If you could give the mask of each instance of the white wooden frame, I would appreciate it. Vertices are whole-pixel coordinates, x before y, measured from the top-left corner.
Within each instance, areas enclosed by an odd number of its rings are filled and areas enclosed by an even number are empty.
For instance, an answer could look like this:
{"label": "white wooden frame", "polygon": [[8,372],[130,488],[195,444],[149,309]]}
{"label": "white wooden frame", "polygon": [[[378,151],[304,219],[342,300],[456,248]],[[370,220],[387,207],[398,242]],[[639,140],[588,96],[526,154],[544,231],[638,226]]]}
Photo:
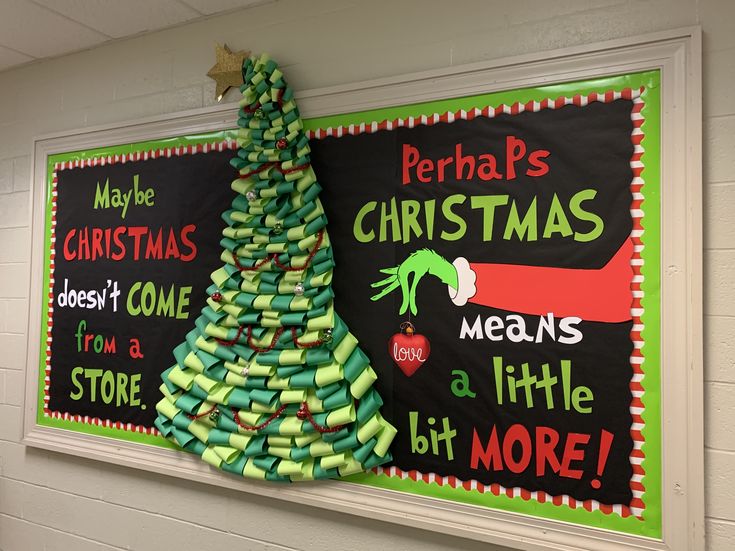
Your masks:
{"label": "white wooden frame", "polygon": [[655,69],[661,69],[661,213],[662,319],[661,338],[662,390],[662,479],[663,536],[662,541],[336,481],[288,485],[256,483],[221,474],[193,456],[169,450],[37,425],[39,346],[42,310],[46,171],[49,154],[231,128],[236,126],[236,106],[229,104],[130,122],[44,136],[35,139],[32,202],[32,246],[26,387],[23,443],[27,445],[72,454],[273,497],[526,550],[594,549],[598,551],[659,550],[704,550],[702,316],[701,111],[701,28],[691,27],[647,35],[347,85],[306,91],[297,94],[302,115],[308,118],[383,107]]}

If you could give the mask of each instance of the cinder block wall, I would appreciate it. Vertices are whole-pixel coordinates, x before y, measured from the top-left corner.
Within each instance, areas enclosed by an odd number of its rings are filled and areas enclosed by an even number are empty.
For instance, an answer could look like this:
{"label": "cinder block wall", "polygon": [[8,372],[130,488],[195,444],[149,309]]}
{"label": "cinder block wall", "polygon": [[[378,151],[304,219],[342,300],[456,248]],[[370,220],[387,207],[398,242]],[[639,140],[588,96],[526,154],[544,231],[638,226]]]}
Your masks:
{"label": "cinder block wall", "polygon": [[729,0],[539,0],[509,1],[331,0],[281,1],[0,73],[0,551],[47,551],[208,549],[273,550],[331,549],[372,550],[388,547],[403,550],[489,549],[467,541],[208,487],[175,479],[26,448],[20,445],[25,362],[30,240],[29,183],[32,137],[41,134],[199,107],[213,103],[213,84],[204,76],[213,61],[214,42],[225,42],[234,48],[268,52],[281,62],[296,90],[319,87],[626,36],[700,23],[704,30],[705,321],[707,550],[720,551],[735,549],[735,327],[735,200],[735,62],[735,5]]}

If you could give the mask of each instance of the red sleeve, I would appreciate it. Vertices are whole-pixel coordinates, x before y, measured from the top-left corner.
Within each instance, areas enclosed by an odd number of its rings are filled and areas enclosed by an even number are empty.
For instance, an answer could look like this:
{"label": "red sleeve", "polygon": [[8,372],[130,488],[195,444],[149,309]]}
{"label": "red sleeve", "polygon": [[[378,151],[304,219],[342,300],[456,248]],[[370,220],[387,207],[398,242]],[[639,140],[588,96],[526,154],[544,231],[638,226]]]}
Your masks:
{"label": "red sleeve", "polygon": [[594,270],[545,267],[503,264],[469,264],[477,276],[475,295],[468,300],[472,303],[515,312],[538,315],[553,313],[558,317],[576,316],[588,321],[621,322],[631,319],[632,294],[630,289],[633,273],[630,263],[633,251],[633,245],[631,239],[627,239],[605,267]]}

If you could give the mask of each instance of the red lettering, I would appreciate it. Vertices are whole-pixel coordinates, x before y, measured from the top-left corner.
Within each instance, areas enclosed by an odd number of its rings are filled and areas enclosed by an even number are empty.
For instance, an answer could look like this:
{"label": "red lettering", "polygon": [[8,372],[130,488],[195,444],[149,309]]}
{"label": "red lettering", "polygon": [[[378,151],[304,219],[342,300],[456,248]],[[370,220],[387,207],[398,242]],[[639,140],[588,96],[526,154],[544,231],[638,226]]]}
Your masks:
{"label": "red lettering", "polygon": [[417,148],[409,144],[403,144],[402,165],[402,184],[405,185],[411,183],[410,172],[410,168],[416,165],[419,160],[419,152]]}
{"label": "red lettering", "polygon": [[71,251],[69,248],[69,243],[76,233],[77,229],[71,229],[67,234],[64,240],[63,251],[65,260],[70,261],[76,259],[76,251]]}
{"label": "red lettering", "polygon": [[522,139],[518,139],[510,135],[506,137],[506,176],[507,180],[512,180],[516,178],[515,163],[526,155],[526,144]]}
{"label": "red lettering", "polygon": [[79,259],[89,260],[89,245],[88,228],[87,227],[81,229],[79,233],[79,237],[77,245],[78,247]]}
{"label": "red lettering", "polygon": [[112,353],[112,354],[116,353],[116,339],[113,337],[109,339],[105,338],[104,340],[104,344],[103,353]]}
{"label": "red lettering", "polygon": [[169,231],[169,235],[167,241],[165,254],[165,258],[168,259],[172,257],[177,259],[180,255],[180,250],[179,252],[177,241],[172,227]]}
{"label": "red lettering", "polygon": [[[455,145],[455,157],[456,163],[455,174],[457,180],[467,179],[468,180],[474,177],[475,166],[476,162],[473,155],[463,156],[462,151],[462,143]],[[466,178],[463,174],[465,165],[469,168]]]}
{"label": "red lettering", "polygon": [[[532,451],[532,444],[528,430],[522,424],[514,424],[509,428],[504,437],[503,444],[503,458],[508,469],[514,473],[521,473],[527,468],[530,462]],[[516,461],[513,454],[513,449],[516,443],[519,443],[521,447],[521,454],[520,459]]]}
{"label": "red lettering", "polygon": [[126,232],[126,228],[124,226],[120,226],[115,229],[113,235],[113,240],[115,244],[118,248],[119,252],[112,254],[111,258],[116,261],[120,261],[125,255],[126,249],[124,244],[121,239],[121,236]]}
{"label": "red lettering", "polygon": [[543,476],[545,473],[546,463],[550,465],[554,473],[559,472],[560,464],[556,456],[555,449],[560,439],[558,432],[552,428],[540,426],[536,428],[536,476]]}
{"label": "red lettering", "polygon": [[145,258],[148,259],[152,257],[155,259],[162,259],[163,257],[162,232],[162,228],[159,228],[158,232],[155,238],[152,238],[150,234],[147,243],[145,255]]}
{"label": "red lettering", "polygon": [[111,232],[112,234],[111,228],[106,228],[104,231],[105,237],[106,253],[105,257],[110,258],[111,236]]}
{"label": "red lettering", "polygon": [[445,180],[445,167],[453,162],[453,157],[446,157],[437,161],[438,169],[438,182],[442,184]]}
{"label": "red lettering", "polygon": [[197,248],[194,242],[188,238],[189,235],[196,231],[196,225],[192,224],[188,224],[182,228],[181,233],[181,240],[182,244],[190,249],[190,252],[184,255],[181,255],[180,260],[186,262],[188,262],[196,258],[197,252]]}
{"label": "red lettering", "polygon": [[[531,461],[535,456],[535,476],[540,477],[556,474],[560,477],[575,479],[581,479],[584,474],[583,470],[572,467],[575,462],[584,461],[587,446],[591,438],[589,434],[569,433],[564,436],[551,427],[539,426],[532,432],[521,424],[517,423],[510,426],[504,434],[499,436],[497,427],[493,425],[488,442],[484,445],[475,428],[473,434],[470,462],[470,467],[477,470],[481,464],[487,470],[499,471],[505,469],[516,474],[524,472],[531,467]],[[601,450],[597,472],[600,477],[607,460],[607,451]],[[557,449],[562,438],[565,438],[562,454],[557,454]],[[609,436],[608,442],[612,442],[612,435]],[[610,434],[603,431],[603,435]]]}
{"label": "red lettering", "polygon": [[569,433],[565,443],[561,467],[560,472],[560,476],[571,478],[580,479],[584,471],[576,469],[570,469],[570,462],[584,459],[584,450],[576,448],[577,444],[587,444],[590,439],[590,434]]}
{"label": "red lettering", "polygon": [[92,243],[91,252],[93,262],[98,256],[102,258],[103,254],[102,241],[103,233],[102,229],[98,228],[92,228]]}
{"label": "red lettering", "polygon": [[479,178],[485,181],[496,179],[502,179],[503,175],[497,172],[497,162],[495,157],[490,154],[481,154],[478,158],[485,161],[478,166],[477,174]]}
{"label": "red lettering", "polygon": [[493,470],[498,471],[503,469],[499,442],[497,433],[497,429],[494,425],[487,445],[484,449],[478,435],[477,430],[473,428],[473,438],[470,465],[472,469],[477,469],[481,460],[486,470],[490,470],[492,465]]}
{"label": "red lettering", "polygon": [[429,183],[431,180],[431,176],[426,174],[434,171],[434,163],[429,159],[423,159],[418,163],[417,170],[417,176],[419,181],[423,183]]}
{"label": "red lettering", "polygon": [[529,168],[526,172],[527,176],[537,177],[545,175],[549,172],[549,165],[541,159],[547,158],[550,154],[550,152],[546,150],[536,150],[529,155],[528,161],[531,166],[536,167],[532,169]]}
{"label": "red lettering", "polygon": [[147,227],[139,226],[129,227],[126,232],[134,239],[133,258],[135,260],[139,260],[140,254],[140,245],[141,237],[149,231]]}

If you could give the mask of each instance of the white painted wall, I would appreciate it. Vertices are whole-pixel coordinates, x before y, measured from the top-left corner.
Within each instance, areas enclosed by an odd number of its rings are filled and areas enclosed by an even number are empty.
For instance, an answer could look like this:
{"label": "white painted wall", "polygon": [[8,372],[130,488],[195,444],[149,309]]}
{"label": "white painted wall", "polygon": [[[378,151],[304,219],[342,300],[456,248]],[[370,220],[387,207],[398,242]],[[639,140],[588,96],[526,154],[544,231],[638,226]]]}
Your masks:
{"label": "white painted wall", "polygon": [[735,549],[735,260],[735,174],[735,4],[729,0],[458,0],[454,1],[414,0],[282,0],[266,5],[0,73],[0,551],[74,551],[128,549],[153,551],[236,548],[240,550],[327,549],[374,550],[388,546],[397,550],[489,549],[471,542],[241,494],[225,492],[179,480],[26,448],[20,445],[29,273],[29,172],[32,139],[34,135],[198,107],[213,103],[213,84],[204,76],[213,61],[213,46],[217,40],[239,49],[269,52],[282,66],[295,89],[306,89],[584,43],[694,24],[704,28],[705,321],[707,550],[722,551]]}

